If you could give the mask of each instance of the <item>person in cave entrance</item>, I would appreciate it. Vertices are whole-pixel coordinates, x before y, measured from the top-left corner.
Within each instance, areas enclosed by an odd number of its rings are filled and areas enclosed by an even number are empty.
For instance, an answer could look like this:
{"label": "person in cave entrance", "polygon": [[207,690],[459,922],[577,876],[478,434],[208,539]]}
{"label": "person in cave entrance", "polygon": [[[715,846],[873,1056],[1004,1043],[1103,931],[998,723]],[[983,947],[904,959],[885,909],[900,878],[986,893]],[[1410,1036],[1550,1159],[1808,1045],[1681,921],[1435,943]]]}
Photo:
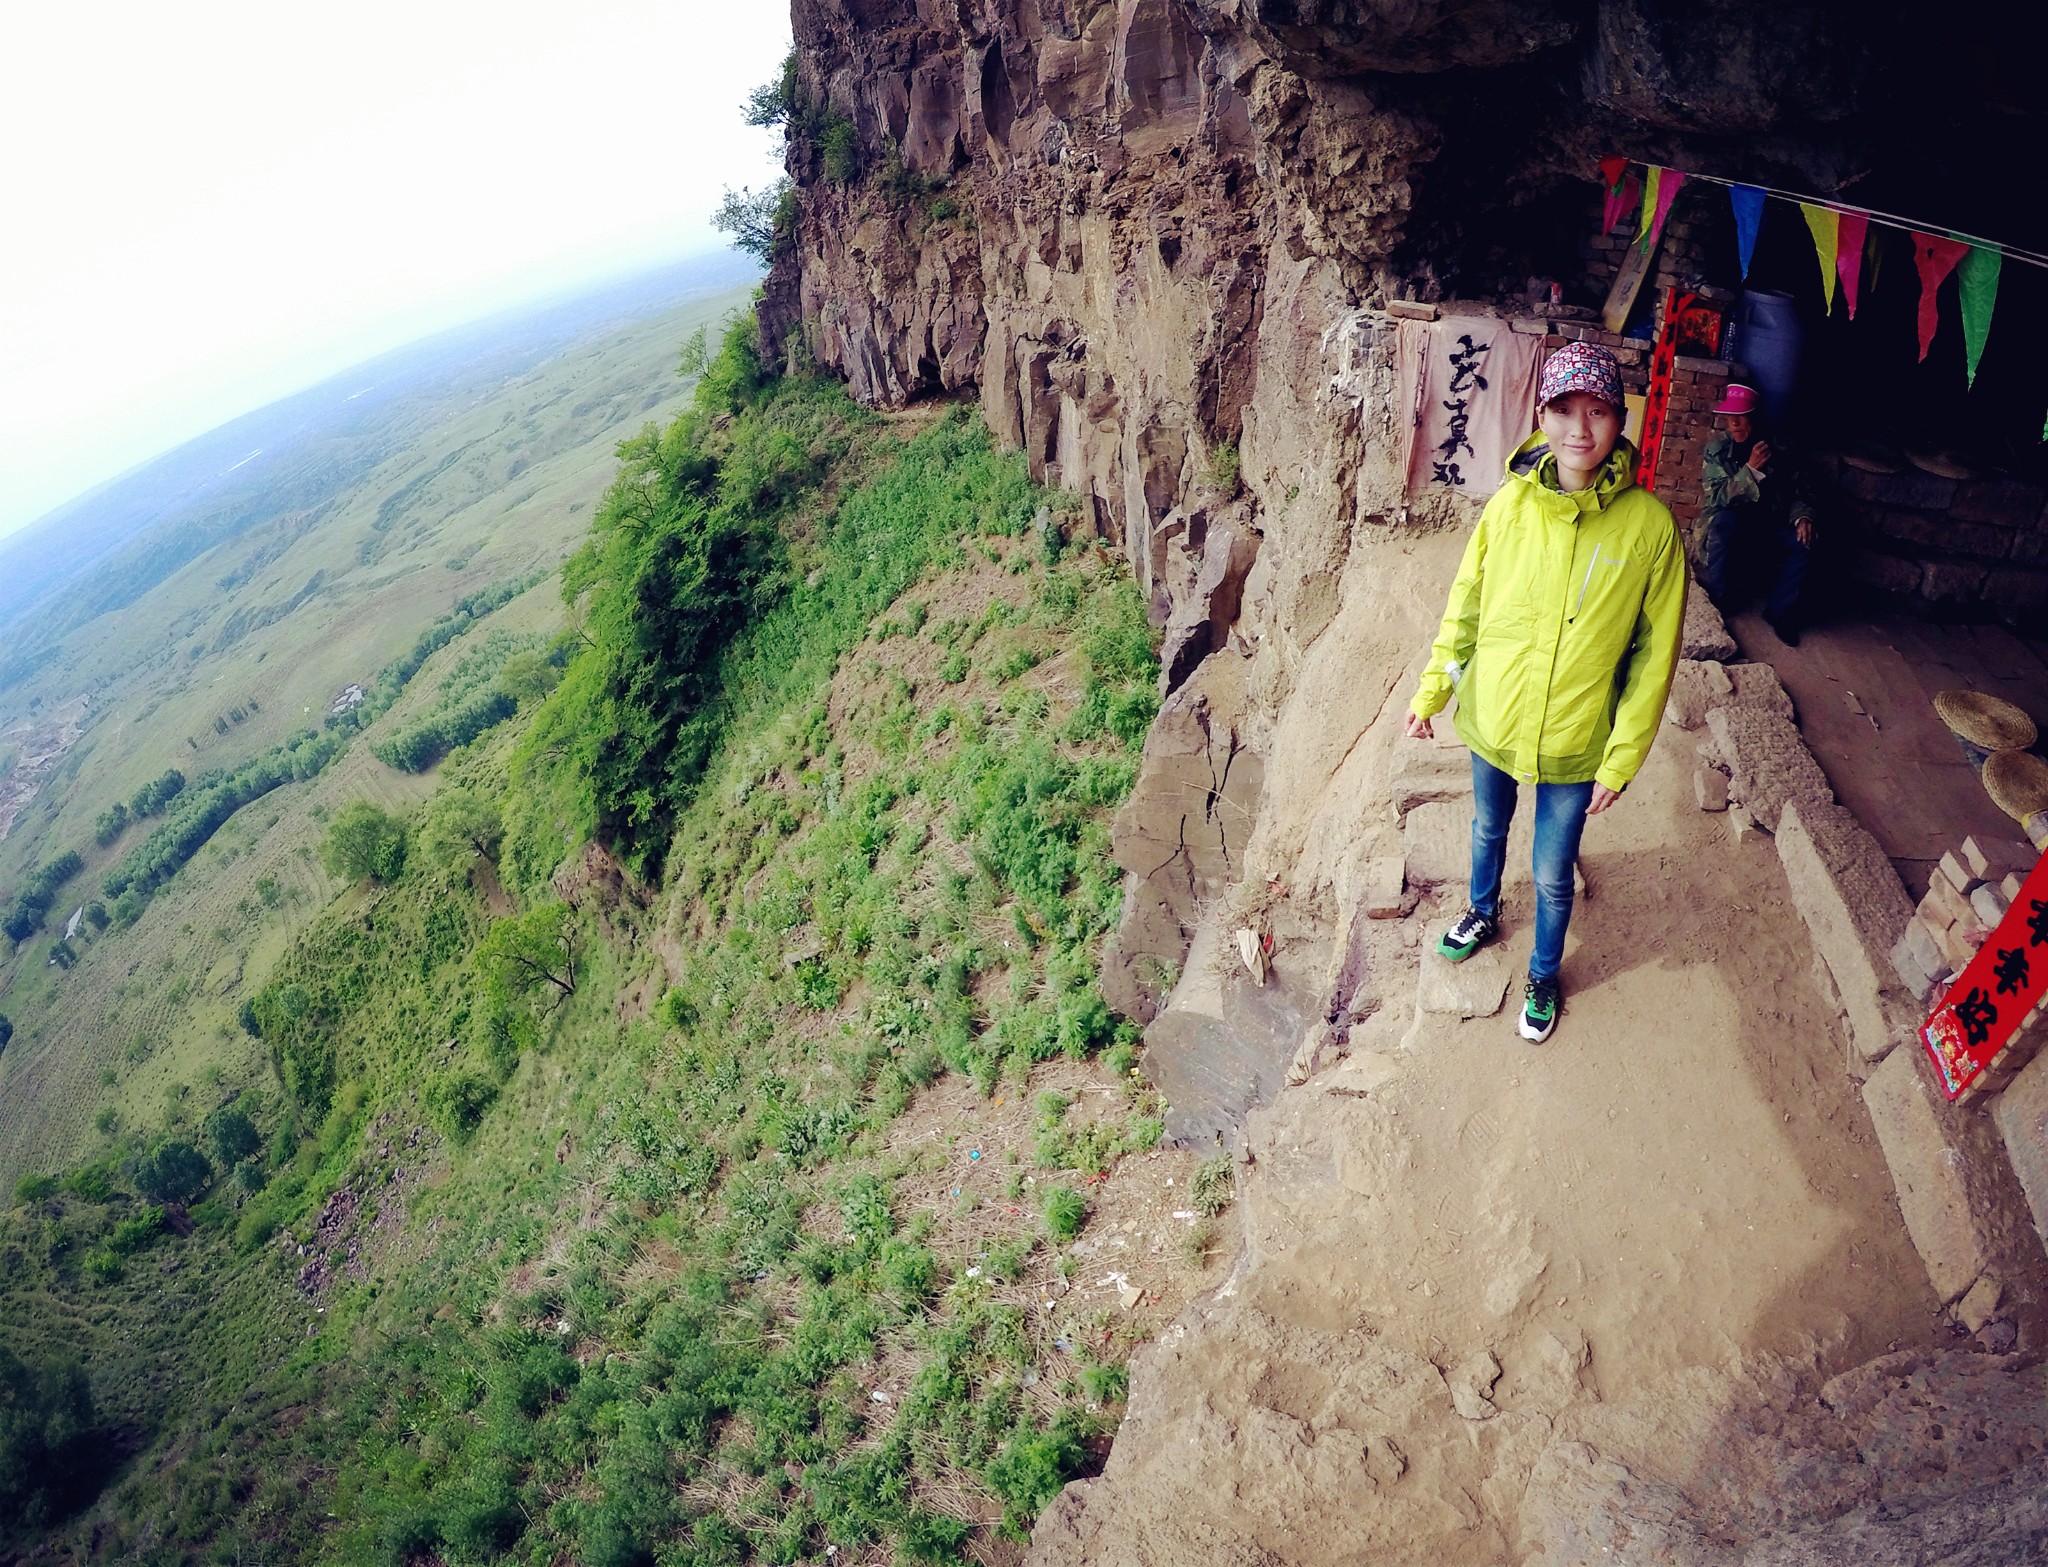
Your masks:
{"label": "person in cave entrance", "polygon": [[1623,389],[1617,358],[1604,347],[1577,342],[1561,349],[1543,366],[1538,385],[1538,430],[1509,458],[1507,480],[1486,505],[1454,580],[1444,618],[1405,723],[1409,737],[1432,738],[1432,718],[1457,694],[1456,736],[1472,753],[1474,795],[1469,906],[1436,943],[1439,957],[1461,962],[1496,936],[1507,836],[1521,783],[1535,785],[1535,931],[1518,1033],[1535,1044],[1550,1038],[1563,1002],[1559,974],[1574,898],[1573,874],[1585,819],[1611,808],[1636,774],[1657,732],[1680,647],[1689,574],[1671,511],[1634,481],[1636,451],[1622,435]]}
{"label": "person in cave entrance", "polygon": [[1780,444],[1767,438],[1758,418],[1759,396],[1753,388],[1733,382],[1712,412],[1723,421],[1704,449],[1702,499],[1707,517],[1700,582],[1711,599],[1726,612],[1731,558],[1756,557],[1770,564],[1773,579],[1765,603],[1765,620],[1784,644],[1797,645],[1802,624],[1802,602],[1814,535],[1814,510],[1801,482],[1800,470]]}

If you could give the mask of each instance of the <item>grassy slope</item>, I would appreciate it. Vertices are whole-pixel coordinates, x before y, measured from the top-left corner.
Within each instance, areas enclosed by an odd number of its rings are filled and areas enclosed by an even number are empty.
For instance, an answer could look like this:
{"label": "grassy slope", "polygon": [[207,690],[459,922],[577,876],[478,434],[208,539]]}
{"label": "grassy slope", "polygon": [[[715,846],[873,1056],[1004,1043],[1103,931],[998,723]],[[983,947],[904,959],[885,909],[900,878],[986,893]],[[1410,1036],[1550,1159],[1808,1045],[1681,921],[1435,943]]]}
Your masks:
{"label": "grassy slope", "polygon": [[[648,907],[572,881],[581,970],[574,995],[547,1015],[490,996],[472,957],[488,911],[478,888],[447,889],[422,869],[320,914],[279,965],[275,984],[302,986],[339,1065],[332,1110],[239,1211],[217,1196],[193,1242],[162,1242],[107,1285],[86,1281],[78,1264],[118,1212],[60,1195],[9,1221],[8,1311],[95,1312],[110,1335],[142,1308],[160,1258],[219,1279],[218,1305],[182,1335],[184,1363],[154,1385],[133,1358],[109,1364],[102,1402],[152,1447],[91,1514],[58,1535],[67,1552],[155,1546],[161,1559],[423,1558],[703,1562],[812,1559],[833,1542],[844,1560],[989,1558],[1100,1445],[1122,1388],[1118,1361],[1148,1324],[1045,1243],[1087,1209],[1130,1220],[1081,1232],[1080,1253],[1138,1234],[1167,1310],[1199,1282],[1210,1251],[1164,1212],[1195,1171],[1186,1156],[1146,1155],[1159,1123],[1094,992],[1094,949],[1116,910],[1106,831],[1152,709],[1150,638],[1132,588],[1091,550],[1055,558],[1025,526],[1037,498],[975,428],[952,417],[908,447],[838,400],[849,451],[822,491],[870,473],[866,486],[794,519],[796,591],[727,656],[724,738],[676,831],[667,890]],[[443,778],[488,796],[508,789],[516,724],[450,760]],[[1077,1062],[1110,1045],[1111,1069]]]}
{"label": "grassy slope", "polygon": [[[742,302],[727,295],[694,303],[563,353],[489,396],[418,410],[418,440],[338,495],[312,528],[289,515],[201,556],[137,603],[68,637],[63,661],[7,694],[0,727],[84,690],[93,700],[87,730],[0,848],[0,889],[13,887],[32,864],[74,847],[88,857],[56,919],[98,891],[99,876],[151,830],[143,822],[105,850],[93,844],[93,818],[165,768],[231,767],[319,717],[340,686],[367,678],[461,595],[553,564],[573,546],[612,470],[616,440],[679,406],[688,392],[672,375],[679,340]],[[426,786],[390,774],[358,745],[320,781],[290,787],[246,810],[135,927],[100,938],[68,974],[43,965],[53,930],[26,943],[0,971],[0,1007],[18,1031],[0,1060],[0,1184],[8,1188],[25,1169],[62,1167],[93,1146],[92,1116],[108,1103],[130,1124],[153,1123],[164,1091],[217,1069],[232,1087],[256,1064],[230,1020],[290,937],[333,890],[310,855],[323,809],[357,795],[401,805],[417,800]],[[560,601],[545,585],[493,619],[544,631],[560,623]],[[318,572],[323,586],[286,616],[222,643],[229,629],[293,599]],[[247,716],[219,735],[213,721],[240,705]],[[279,884],[275,905],[255,894],[264,876]]]}

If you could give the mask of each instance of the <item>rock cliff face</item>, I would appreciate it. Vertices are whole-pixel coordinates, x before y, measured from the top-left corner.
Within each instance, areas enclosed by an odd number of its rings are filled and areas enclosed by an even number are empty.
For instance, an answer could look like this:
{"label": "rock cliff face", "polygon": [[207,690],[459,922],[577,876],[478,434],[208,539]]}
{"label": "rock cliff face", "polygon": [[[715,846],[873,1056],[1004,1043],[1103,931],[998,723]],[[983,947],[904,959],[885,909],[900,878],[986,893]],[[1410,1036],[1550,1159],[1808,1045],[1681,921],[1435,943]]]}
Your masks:
{"label": "rock cliff face", "polygon": [[[1403,960],[1392,929],[1353,920],[1393,858],[1392,916],[1402,914],[1399,860],[1458,780],[1391,781],[1400,816],[1386,822],[1391,726],[1455,555],[1433,526],[1460,520],[1457,501],[1411,510],[1395,477],[1391,300],[1518,295],[1530,274],[1569,275],[1599,155],[1615,153],[1827,192],[1880,163],[1905,178],[1964,173],[1967,126],[1930,137],[1893,113],[1902,84],[1952,74],[1903,4],[1845,8],[1709,0],[793,0],[801,118],[789,151],[801,210],[760,312],[769,351],[831,367],[871,404],[976,395],[989,424],[1129,563],[1164,634],[1163,707],[1116,841],[1131,881],[1104,988],[1119,1009],[1157,1025],[1151,1067],[1181,1105],[1180,1135],[1237,1137],[1246,1111],[1353,1045],[1354,1066],[1438,1040],[1427,994],[1408,1015],[1380,993]],[[1636,1329],[1552,1319],[1479,1269],[1461,1316],[1420,1276],[1366,1313],[1349,1296],[1446,1241],[1434,1223],[1423,1234],[1359,1228],[1348,1271],[1324,1257],[1291,1272],[1253,1247],[1231,1288],[1140,1370],[1127,1429],[1105,1478],[1047,1515],[1035,1559],[1048,1561],[1721,1560],[1774,1523],[1727,1513],[1700,1535],[1672,1464],[1632,1470],[1592,1447],[1579,1370],[1637,1352]],[[1888,1341],[1849,1323],[1918,1321],[1929,1305],[1907,1251],[1907,1285],[1814,1308],[1777,1336],[1683,1349],[1604,1389],[1673,1455],[1734,1421],[1757,1484],[1797,1488],[1814,1442],[1834,1453],[1822,1517],[1887,1502],[1875,1468],[1851,1484],[1883,1433],[1792,1431],[1843,1401],[1891,1398],[1838,1380]],[[1418,1188],[1406,1140],[1371,1155],[1287,1095],[1251,1133],[1328,1163],[1302,1186],[1262,1171],[1258,1202],[1298,1241],[1369,1200],[1454,1202],[1471,1160]],[[2003,1365],[1994,1404],[2018,1425],[1979,1477],[1992,1487],[2038,1463],[2039,1367]],[[1472,1225],[1570,1226],[1584,1199],[1530,1217],[1502,1196],[1524,1173],[1503,1165],[1499,1191],[1472,1192]],[[1244,922],[1277,937],[1276,986],[1251,993],[1233,978],[1230,930]],[[1884,1559],[1880,1534],[1788,1545],[1773,1561]],[[1617,1304],[1617,1323],[1691,1316],[1697,1299]],[[1480,1103],[1442,1129],[1462,1144],[1515,1112]],[[1888,1208],[1844,1200],[1839,1226],[1897,1225]],[[2008,1508],[2001,1541],[2038,1541],[2048,1522]],[[1763,1343],[1804,1358],[1798,1376],[1742,1358]],[[1681,1383],[1704,1414],[1693,1424],[1657,1412]],[[1872,1390],[1923,1375],[1917,1360],[1864,1374]],[[1405,1077],[1418,1111],[1462,1092]],[[1704,1393],[1695,1369],[1724,1354],[1740,1368]],[[1336,1105],[1392,1092],[1370,1071]],[[1632,1027],[1649,1029],[1666,992],[1651,984]],[[1783,963],[1761,939],[1723,961]],[[1927,1365],[1941,1398],[1966,1372]],[[1510,1391],[1495,1422],[1484,1367]],[[1784,1167],[1795,1188],[1818,1166],[1804,1155]],[[1329,1544],[1368,1511],[1371,1537]],[[1341,1490],[1349,1523],[1314,1510]],[[1952,1490],[1941,1506],[2003,1505]],[[1736,1007],[1725,1027],[1772,1029]]]}
{"label": "rock cliff face", "polygon": [[[1744,1],[1577,0],[792,0],[801,114],[788,159],[802,196],[794,242],[774,265],[761,318],[769,348],[831,366],[865,402],[893,406],[934,394],[977,395],[992,430],[1028,453],[1034,475],[1075,495],[1084,525],[1127,557],[1165,634],[1165,686],[1175,693],[1235,626],[1243,649],[1272,648],[1249,679],[1246,713],[1274,713],[1334,608],[1334,583],[1353,531],[1399,514],[1387,461],[1387,350],[1361,309],[1389,298],[1518,293],[1530,272],[1568,276],[1598,155],[1617,151],[1831,190],[1905,132],[1876,120],[1911,36],[1903,4],[1847,12]],[[1215,850],[1179,853],[1180,889],[1135,887],[1129,927],[1151,957],[1176,962],[1189,907],[1214,894],[1233,827],[1252,820],[1244,777],[1224,818],[1208,796],[1166,825],[1142,809],[1173,855],[1183,826]],[[1209,703],[1204,746],[1243,751],[1246,721]],[[1112,999],[1144,1017],[1156,1001],[1132,971]],[[1131,842],[1126,864],[1146,875],[1158,845]],[[1169,761],[1159,776],[1176,799],[1189,789]]]}

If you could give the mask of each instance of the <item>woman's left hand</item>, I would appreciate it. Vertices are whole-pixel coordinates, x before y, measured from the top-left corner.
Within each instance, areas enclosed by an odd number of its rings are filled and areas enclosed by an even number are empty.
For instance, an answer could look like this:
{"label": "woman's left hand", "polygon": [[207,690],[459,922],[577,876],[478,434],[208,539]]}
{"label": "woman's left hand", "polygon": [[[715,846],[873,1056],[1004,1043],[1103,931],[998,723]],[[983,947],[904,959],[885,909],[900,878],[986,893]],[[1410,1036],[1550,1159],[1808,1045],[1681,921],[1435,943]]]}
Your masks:
{"label": "woman's left hand", "polygon": [[1596,783],[1587,811],[1587,815],[1598,814],[1606,810],[1620,799],[1620,792]]}

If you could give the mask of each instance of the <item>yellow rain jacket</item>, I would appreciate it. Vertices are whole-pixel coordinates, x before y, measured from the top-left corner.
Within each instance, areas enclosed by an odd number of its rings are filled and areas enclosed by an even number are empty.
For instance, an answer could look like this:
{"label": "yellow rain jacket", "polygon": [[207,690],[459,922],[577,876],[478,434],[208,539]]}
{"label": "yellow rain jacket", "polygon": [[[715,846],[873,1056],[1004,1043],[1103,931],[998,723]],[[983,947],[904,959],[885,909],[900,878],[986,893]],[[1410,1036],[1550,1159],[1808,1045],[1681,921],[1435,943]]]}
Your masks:
{"label": "yellow rain jacket", "polygon": [[1538,431],[1509,458],[1507,481],[1486,505],[1450,591],[1448,606],[1411,710],[1431,718],[1457,693],[1456,734],[1469,749],[1521,782],[1574,783],[1592,780],[1619,792],[1636,776],[1657,731],[1679,650],[1687,591],[1687,564],[1671,511],[1634,482],[1635,449],[1622,439],[1588,490],[1559,492],[1556,460]]}

